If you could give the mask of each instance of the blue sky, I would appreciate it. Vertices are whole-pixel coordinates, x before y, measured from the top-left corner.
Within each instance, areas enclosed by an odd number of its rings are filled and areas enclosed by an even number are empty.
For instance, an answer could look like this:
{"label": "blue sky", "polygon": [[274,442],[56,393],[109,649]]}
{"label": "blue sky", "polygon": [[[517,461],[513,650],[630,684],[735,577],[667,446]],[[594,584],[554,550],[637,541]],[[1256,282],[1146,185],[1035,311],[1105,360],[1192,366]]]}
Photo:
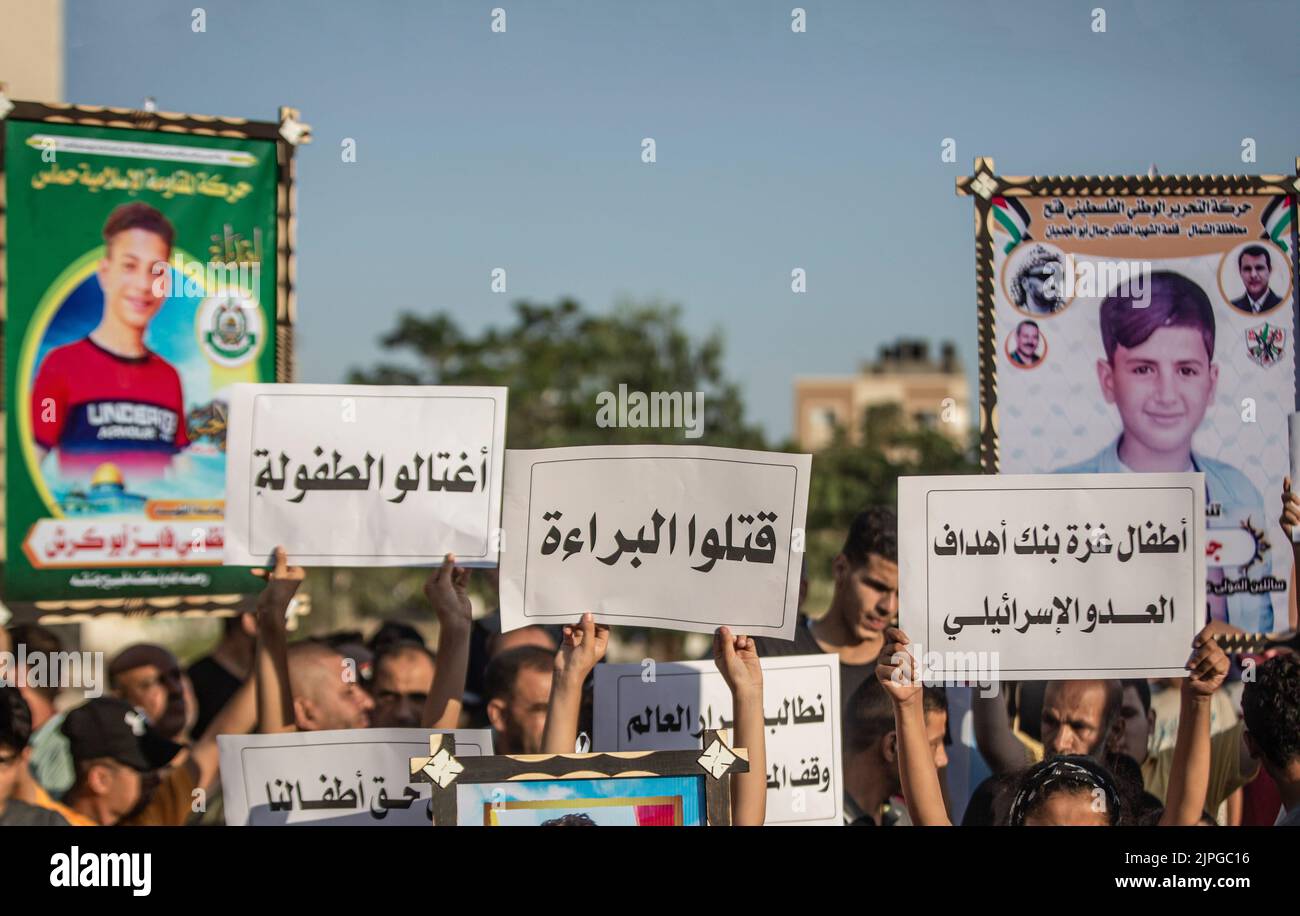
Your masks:
{"label": "blue sky", "polygon": [[[621,299],[679,302],[692,332],[724,331],[729,375],[740,382],[752,417],[776,440],[791,433],[792,382],[797,375],[847,373],[899,335],[954,339],[975,382],[976,335],[972,203],[954,195],[954,180],[985,154],[1006,174],[1180,172],[1292,172],[1300,144],[1297,104],[1300,11],[1290,2],[971,0],[964,2],[798,2],[807,12],[807,33],[790,31],[792,1],[530,2],[159,0],[67,0],[66,98],[72,102],[136,106],[153,95],[162,109],[273,120],[281,103],[300,108],[315,137],[299,154],[299,378],[329,383],[381,356],[378,340],[403,310],[447,312],[470,331],[506,321],[517,298],[551,301],[567,294],[602,312]],[[490,292],[490,271],[507,268],[508,294]],[[808,292],[790,292],[790,271],[807,270]],[[658,162],[640,162],[643,137],[656,139]],[[489,31],[494,6],[506,9],[506,33]],[[1257,142],[1257,163],[1240,161],[1244,136]],[[206,10],[206,33],[191,32],[191,9]],[[941,162],[943,138],[956,140],[957,163]],[[1106,9],[1106,33],[1092,32],[1092,9]],[[356,140],[357,162],[343,163],[340,143]]]}

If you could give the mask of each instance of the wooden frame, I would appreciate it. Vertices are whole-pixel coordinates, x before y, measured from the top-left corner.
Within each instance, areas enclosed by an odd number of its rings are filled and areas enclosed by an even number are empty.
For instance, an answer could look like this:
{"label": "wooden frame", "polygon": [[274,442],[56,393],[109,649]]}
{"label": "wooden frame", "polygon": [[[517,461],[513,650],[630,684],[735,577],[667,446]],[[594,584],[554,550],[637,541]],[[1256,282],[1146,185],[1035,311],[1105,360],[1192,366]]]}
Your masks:
{"label": "wooden frame", "polygon": [[697,777],[703,780],[707,823],[710,827],[731,825],[731,775],[750,771],[746,749],[728,747],[717,730],[706,730],[703,735],[704,750],[518,755],[456,758],[453,735],[430,735],[430,755],[410,758],[410,782],[432,784],[431,812],[434,826],[455,826],[458,822],[457,786],[499,783],[661,777]]}
{"label": "wooden frame", "polygon": [[[999,469],[997,394],[997,347],[995,320],[995,270],[993,198],[1008,198],[1050,196],[1088,197],[1237,195],[1296,195],[1300,190],[1300,156],[1296,160],[1296,174],[1236,175],[1060,176],[1001,176],[996,173],[992,158],[977,157],[973,175],[956,178],[956,194],[975,198],[975,219],[980,423],[979,432],[979,459],[984,473],[997,473]],[[1291,227],[1292,251],[1297,251],[1297,226]],[[1295,407],[1300,411],[1300,392]]]}
{"label": "wooden frame", "polygon": [[[293,328],[296,318],[296,222],[295,147],[311,140],[310,126],[300,121],[297,108],[280,107],[278,122],[251,121],[247,119],[140,110],[127,108],[13,100],[4,95],[4,84],[0,82],[0,121],[12,120],[64,125],[103,127],[153,132],[272,141],[276,144],[277,179],[276,200],[277,249],[276,253],[275,382],[292,382],[294,377]],[[7,603],[17,619],[30,619],[49,624],[83,622],[109,611],[130,614],[158,614],[166,616],[205,616],[214,612],[224,615],[251,610],[256,596],[235,594],[164,597],[96,598]],[[7,235],[5,188],[5,132],[0,129],[0,405],[3,401],[4,323],[7,319],[4,257]]]}

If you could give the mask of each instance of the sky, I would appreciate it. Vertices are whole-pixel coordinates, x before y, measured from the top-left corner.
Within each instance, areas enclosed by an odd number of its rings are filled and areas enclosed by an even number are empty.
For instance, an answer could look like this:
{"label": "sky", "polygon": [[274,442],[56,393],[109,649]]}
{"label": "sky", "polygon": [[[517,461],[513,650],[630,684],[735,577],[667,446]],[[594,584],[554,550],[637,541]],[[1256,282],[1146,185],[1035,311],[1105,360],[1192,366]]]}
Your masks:
{"label": "sky", "polygon": [[[791,31],[793,2],[698,0],[692,2],[308,0],[66,0],[66,98],[70,102],[138,107],[147,95],[163,110],[275,120],[279,105],[296,106],[313,129],[313,143],[298,148],[298,381],[327,383],[385,357],[379,340],[402,312],[445,313],[470,333],[509,322],[517,299],[550,302],[568,296],[601,313],[623,301],[676,303],[692,334],[723,333],[728,376],[740,384],[750,416],[775,443],[791,434],[795,377],[851,373],[900,335],[956,342],[974,391],[977,356],[973,203],[953,190],[978,155],[991,156],[1002,174],[1144,174],[1153,163],[1164,173],[1292,173],[1300,150],[1298,12],[1294,2],[979,0],[881,3],[804,1],[806,32]],[[491,271],[506,269],[507,293],[491,292]],[[1257,163],[1242,163],[1242,138],[1255,139]],[[790,291],[794,268],[807,271],[807,292]],[[642,139],[655,139],[656,162],[642,162]],[[505,10],[505,33],[490,30],[495,6]],[[202,6],[206,31],[192,31],[193,10]],[[955,140],[956,162],[943,162],[943,143]],[[342,161],[347,138],[355,140],[356,162]],[[1105,32],[1094,31],[1096,8],[1105,10]]]}

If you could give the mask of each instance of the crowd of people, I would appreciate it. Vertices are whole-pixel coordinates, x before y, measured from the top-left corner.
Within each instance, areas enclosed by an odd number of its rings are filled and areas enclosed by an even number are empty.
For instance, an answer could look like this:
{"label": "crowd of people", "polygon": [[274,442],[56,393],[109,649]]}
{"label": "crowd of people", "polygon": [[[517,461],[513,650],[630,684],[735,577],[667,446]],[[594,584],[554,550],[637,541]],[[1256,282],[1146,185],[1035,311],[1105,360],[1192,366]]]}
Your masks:
{"label": "crowd of people", "polygon": [[[753,637],[718,629],[711,654],[733,697],[734,728],[729,740],[749,755],[749,771],[732,780],[733,823],[762,825],[767,799],[762,657],[832,653],[840,659],[844,823],[859,826],[962,825],[1300,825],[1300,658],[1283,648],[1245,659],[1227,656],[1216,639],[1235,630],[1219,620],[1206,625],[1189,648],[1185,679],[1003,682],[992,696],[972,690],[970,705],[975,745],[992,774],[958,805],[944,779],[955,730],[946,689],[919,680],[908,635],[899,628],[898,519],[890,508],[869,508],[857,516],[832,564],[833,593],[824,614],[800,617],[793,642]],[[285,616],[305,574],[278,548],[253,612],[228,618],[213,651],[187,668],[162,645],[133,644],[111,658],[105,694],[80,701],[57,686],[30,686],[19,669],[14,686],[0,686],[0,825],[170,825],[222,823],[217,735],[398,727],[491,727],[498,754],[573,753],[581,735],[591,733],[593,669],[605,658],[611,630],[588,614],[559,630],[535,626],[500,633],[499,615],[474,620],[468,590],[470,575],[450,554],[429,575],[423,590],[437,622],[436,645],[429,647],[413,625],[387,622],[369,637],[347,632],[290,641]],[[65,649],[52,629],[27,622],[0,632],[0,651],[22,646],[27,660]],[[1286,483],[1281,522],[1288,535],[1300,521],[1300,502]]]}

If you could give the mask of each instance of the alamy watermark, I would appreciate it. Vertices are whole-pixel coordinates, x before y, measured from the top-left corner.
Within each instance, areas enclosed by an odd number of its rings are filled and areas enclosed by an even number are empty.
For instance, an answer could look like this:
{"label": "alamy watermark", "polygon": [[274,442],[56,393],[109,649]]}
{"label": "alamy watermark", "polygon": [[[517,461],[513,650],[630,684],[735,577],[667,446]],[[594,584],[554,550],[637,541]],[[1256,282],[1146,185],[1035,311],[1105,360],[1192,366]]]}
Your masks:
{"label": "alamy watermark", "polygon": [[704,431],[704,392],[654,392],[628,391],[627,384],[619,384],[617,393],[603,390],[596,397],[597,408],[596,423],[599,428],[683,428],[685,438],[700,438]]}
{"label": "alamy watermark", "polygon": [[914,661],[908,672],[902,664],[906,653],[897,651],[890,659],[890,663],[898,666],[890,676],[896,684],[955,685],[978,686],[981,696],[987,698],[996,697],[1000,691],[1000,664],[998,651],[925,651],[921,643],[913,643],[904,648]]}
{"label": "alamy watermark", "polygon": [[1133,299],[1133,308],[1144,308],[1150,305],[1149,295],[1152,266],[1151,261],[1096,259],[1077,260],[1071,252],[1056,260],[1059,267],[1044,284],[1044,291],[1065,303],[1076,297],[1097,298],[1112,296]]}
{"label": "alamy watermark", "polygon": [[102,652],[28,652],[25,643],[16,645],[16,652],[0,651],[0,684],[10,687],[80,689],[88,700],[103,696],[104,678],[104,657]]}

